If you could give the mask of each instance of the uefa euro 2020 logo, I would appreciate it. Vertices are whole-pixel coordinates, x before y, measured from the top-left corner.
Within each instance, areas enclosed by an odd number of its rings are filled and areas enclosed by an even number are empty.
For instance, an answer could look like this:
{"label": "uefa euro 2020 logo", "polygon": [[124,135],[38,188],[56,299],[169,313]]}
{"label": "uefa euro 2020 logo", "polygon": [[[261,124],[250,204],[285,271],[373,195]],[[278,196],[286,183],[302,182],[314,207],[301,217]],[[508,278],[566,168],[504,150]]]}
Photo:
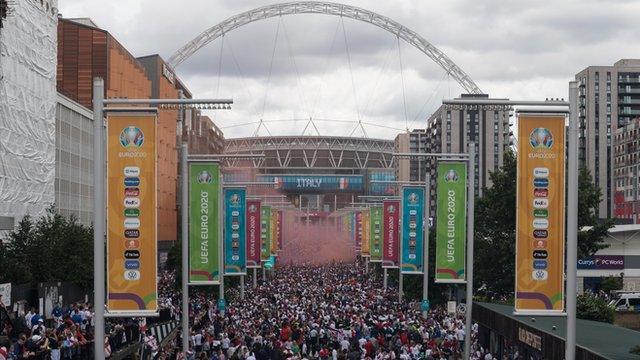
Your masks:
{"label": "uefa euro 2020 logo", "polygon": [[198,174],[197,178],[197,182],[200,184],[209,184],[212,182],[212,178],[211,174],[207,171],[205,170],[203,170]]}
{"label": "uefa euro 2020 logo", "polygon": [[452,182],[458,182],[459,178],[459,177],[456,171],[452,169],[450,169],[445,173],[444,178],[445,182],[451,183]]}
{"label": "uefa euro 2020 logo", "polygon": [[257,210],[257,206],[253,204],[252,203],[249,207],[249,211],[251,212],[255,212]]}
{"label": "uefa euro 2020 logo", "polygon": [[234,194],[230,197],[230,201],[231,205],[235,207],[239,205],[240,203],[240,196],[238,194]]}
{"label": "uefa euro 2020 logo", "polygon": [[133,126],[128,126],[121,131],[119,139],[122,146],[126,148],[130,147],[134,147],[138,148],[142,146],[144,141],[144,135],[141,129],[137,127]]}
{"label": "uefa euro 2020 logo", "polygon": [[549,149],[553,144],[553,137],[551,133],[548,129],[544,128],[534,128],[530,135],[530,145],[534,148],[544,148]]}
{"label": "uefa euro 2020 logo", "polygon": [[387,208],[387,212],[391,214],[395,213],[396,209],[394,205],[389,205]]}
{"label": "uefa euro 2020 logo", "polygon": [[416,204],[418,201],[418,195],[415,193],[410,193],[408,197],[408,202],[411,204]]}

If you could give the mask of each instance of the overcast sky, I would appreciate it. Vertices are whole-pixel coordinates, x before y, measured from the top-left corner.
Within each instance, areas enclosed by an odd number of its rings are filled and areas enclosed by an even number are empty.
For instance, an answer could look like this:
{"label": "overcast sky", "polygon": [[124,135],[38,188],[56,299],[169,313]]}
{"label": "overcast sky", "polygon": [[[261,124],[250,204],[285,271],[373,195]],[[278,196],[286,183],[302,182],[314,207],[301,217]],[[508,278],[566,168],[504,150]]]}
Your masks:
{"label": "overcast sky", "polygon": [[[464,90],[429,58],[418,50],[385,31],[370,24],[336,16],[314,15],[296,15],[257,21],[234,30],[208,44],[178,67],[175,71],[197,98],[234,98],[233,110],[211,114],[228,137],[252,136],[258,125],[241,125],[265,119],[267,129],[274,135],[301,134],[307,121],[298,119],[315,118],[321,135],[363,135],[353,124],[339,121],[360,121],[380,126],[365,125],[367,136],[392,139],[400,129],[424,127],[426,119],[440,104],[443,98],[457,97]],[[567,82],[587,65],[610,65],[621,58],[640,57],[640,28],[637,17],[640,12],[640,1],[566,0],[541,1],[453,0],[349,0],[347,4],[361,7],[391,18],[419,34],[442,51],[469,75],[483,91],[493,97],[534,100],[550,97],[567,98]],[[167,59],[178,49],[205,30],[236,14],[276,2],[267,0],[59,0],[59,9],[64,17],[89,17],[113,35],[136,57],[156,53]],[[260,135],[269,133],[262,128]]]}

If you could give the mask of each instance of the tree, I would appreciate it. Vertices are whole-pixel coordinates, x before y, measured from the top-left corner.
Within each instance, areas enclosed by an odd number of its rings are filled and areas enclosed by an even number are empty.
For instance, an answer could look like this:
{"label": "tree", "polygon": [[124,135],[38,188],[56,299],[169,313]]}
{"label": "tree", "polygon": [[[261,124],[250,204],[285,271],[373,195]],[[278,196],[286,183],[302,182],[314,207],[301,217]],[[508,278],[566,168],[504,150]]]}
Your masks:
{"label": "tree", "polygon": [[[600,223],[597,214],[602,195],[601,189],[594,183],[588,170],[581,167],[579,177],[578,202],[578,257],[581,258],[591,256],[599,250],[607,247],[603,242],[609,230],[613,225],[613,221],[610,218]],[[588,230],[579,230],[586,227],[592,227]]]}
{"label": "tree", "polygon": [[31,217],[25,216],[20,222],[17,229],[9,234],[5,240],[5,245],[0,247],[0,282],[25,283],[53,282],[62,281],[75,283],[86,290],[91,289],[93,284],[93,229],[80,224],[74,217],[66,218],[50,209],[46,214],[34,223]]}
{"label": "tree", "polygon": [[593,295],[587,294],[582,294],[577,297],[577,306],[576,310],[577,312],[576,316],[581,319],[590,320],[609,323],[613,323],[614,309],[607,304],[603,299]]}
{"label": "tree", "polygon": [[[512,296],[514,288],[516,204],[516,193],[517,163],[515,155],[511,152],[505,153],[503,166],[489,175],[494,186],[483,189],[483,197],[476,200],[475,215],[475,267],[474,286],[484,292],[491,298],[505,300]],[[599,188],[593,182],[589,172],[585,169],[581,169],[579,174],[578,209],[578,229],[592,227],[588,230],[578,232],[578,257],[592,256],[596,251],[606,247],[602,242],[612,224],[610,219],[600,223],[597,217],[597,209],[602,196]]]}

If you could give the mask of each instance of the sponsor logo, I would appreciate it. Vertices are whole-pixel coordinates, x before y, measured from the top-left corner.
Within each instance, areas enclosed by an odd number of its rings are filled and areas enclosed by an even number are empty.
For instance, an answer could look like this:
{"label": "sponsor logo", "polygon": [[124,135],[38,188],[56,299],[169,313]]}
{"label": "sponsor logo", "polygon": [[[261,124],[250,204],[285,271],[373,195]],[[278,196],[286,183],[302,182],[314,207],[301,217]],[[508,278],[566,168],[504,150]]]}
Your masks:
{"label": "sponsor logo", "polygon": [[535,218],[532,223],[534,229],[547,229],[549,225],[549,223],[547,219],[543,219]]}
{"label": "sponsor logo", "polygon": [[139,260],[126,260],[124,264],[125,265],[125,269],[130,270],[135,270],[140,268],[140,264]]}
{"label": "sponsor logo", "polygon": [[124,231],[124,234],[125,238],[139,238],[140,234],[140,231],[136,229],[128,229]]}
{"label": "sponsor logo", "polygon": [[140,274],[139,270],[126,270],[124,273],[124,279],[128,281],[136,281],[140,279]]}
{"label": "sponsor logo", "polygon": [[545,249],[547,246],[547,241],[545,240],[535,240],[534,243],[534,247],[537,249]]}
{"label": "sponsor logo", "polygon": [[140,179],[137,177],[127,177],[124,179],[124,183],[125,187],[134,187],[139,185],[140,183]]}
{"label": "sponsor logo", "polygon": [[138,229],[140,226],[140,220],[137,218],[125,218],[124,221],[124,228],[127,229]]}
{"label": "sponsor logo", "polygon": [[140,211],[139,209],[129,208],[124,210],[124,216],[127,217],[139,217],[140,215]]}
{"label": "sponsor logo", "polygon": [[131,147],[138,148],[142,146],[144,142],[144,135],[141,129],[134,126],[128,126],[122,130],[119,137],[120,143],[123,147],[127,148]]}
{"label": "sponsor logo", "polygon": [[409,204],[417,204],[418,200],[418,194],[416,193],[410,193],[407,198]]}
{"label": "sponsor logo", "polygon": [[239,211],[235,210],[231,212],[231,215],[234,217],[238,217],[239,215]]}
{"label": "sponsor logo", "polygon": [[535,169],[534,167],[533,173],[534,177],[543,178],[548,178],[549,174],[549,169],[545,167],[536,167]]}
{"label": "sponsor logo", "polygon": [[124,253],[125,260],[126,259],[136,259],[140,258],[140,252],[137,250],[126,250]]}
{"label": "sponsor logo", "polygon": [[140,192],[139,188],[135,187],[126,187],[124,193],[126,197],[135,197],[139,196]]}
{"label": "sponsor logo", "polygon": [[127,177],[136,177],[140,176],[140,168],[135,166],[128,166],[124,168],[124,176]]}
{"label": "sponsor logo", "polygon": [[231,228],[233,229],[231,230],[237,230],[239,229],[239,225],[237,224],[232,224]]}
{"label": "sponsor logo", "polygon": [[137,240],[126,240],[125,243],[125,247],[128,249],[135,249],[139,248],[139,241]]}
{"label": "sponsor logo", "polygon": [[417,211],[415,210],[410,210],[409,213],[409,215],[417,215]]}
{"label": "sponsor logo", "polygon": [[537,197],[545,198],[548,197],[548,189],[544,188],[535,188],[534,191],[534,196]]}
{"label": "sponsor logo", "polygon": [[545,250],[534,250],[533,253],[533,258],[536,259],[546,259],[548,256],[548,252]]}
{"label": "sponsor logo", "polygon": [[539,238],[547,238],[548,236],[548,231],[546,230],[534,230],[533,233],[534,238],[538,239]]}
{"label": "sponsor logo", "polygon": [[456,171],[452,169],[451,169],[447,171],[444,176],[444,181],[450,183],[456,183],[459,181],[459,177]]}
{"label": "sponsor logo", "polygon": [[140,205],[140,199],[135,197],[128,197],[124,199],[124,204],[125,208],[130,209],[134,208],[138,208]]}
{"label": "sponsor logo", "polygon": [[530,145],[535,149],[548,149],[552,147],[553,143],[553,135],[548,129],[544,128],[535,128],[530,134]]}
{"label": "sponsor logo", "polygon": [[548,264],[547,261],[548,260],[534,260],[533,263],[533,268],[538,270],[542,270],[546,269]]}
{"label": "sponsor logo", "polygon": [[207,170],[203,170],[197,175],[197,179],[196,179],[199,184],[211,184],[213,180],[211,173],[210,174]]}
{"label": "sponsor logo", "polygon": [[534,270],[532,273],[532,278],[537,281],[540,281],[547,280],[548,276],[548,274],[546,270],[538,269],[540,270]]}
{"label": "sponsor logo", "polygon": [[[241,199],[241,197],[237,194],[232,194],[230,198],[230,202],[231,206],[235,207],[239,206]],[[233,216],[238,216],[236,215],[235,215]]]}
{"label": "sponsor logo", "polygon": [[547,208],[549,203],[547,198],[534,198],[533,201],[533,207],[536,209],[545,209]]}
{"label": "sponsor logo", "polygon": [[535,209],[533,212],[534,217],[541,218],[547,218],[548,216],[548,210],[546,209]]}
{"label": "sponsor logo", "polygon": [[549,183],[549,180],[545,178],[534,178],[534,182],[533,182],[535,187],[545,188],[548,187]]}

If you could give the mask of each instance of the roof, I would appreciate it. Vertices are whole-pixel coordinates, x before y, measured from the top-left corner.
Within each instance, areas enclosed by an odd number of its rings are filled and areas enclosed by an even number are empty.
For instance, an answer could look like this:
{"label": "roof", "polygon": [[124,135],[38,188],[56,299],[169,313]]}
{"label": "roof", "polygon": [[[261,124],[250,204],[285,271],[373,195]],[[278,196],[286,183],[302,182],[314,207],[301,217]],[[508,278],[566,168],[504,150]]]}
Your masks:
{"label": "roof", "polygon": [[[606,323],[577,319],[576,341],[578,346],[600,355],[606,358],[620,360],[639,360],[640,356],[629,353],[629,350],[633,347],[640,344],[640,332]],[[535,322],[531,322],[532,316],[517,316],[513,315],[514,306],[486,303],[476,303],[478,305],[499,313],[523,324],[531,327],[564,340],[566,335],[566,317],[562,316],[535,316]],[[556,325],[556,330],[551,329]]]}
{"label": "roof", "polygon": [[[640,224],[623,224],[621,225],[616,225],[612,227],[607,231],[610,233],[618,233],[625,232],[640,231]],[[593,227],[589,226],[585,226],[580,230],[587,231],[589,230]]]}

